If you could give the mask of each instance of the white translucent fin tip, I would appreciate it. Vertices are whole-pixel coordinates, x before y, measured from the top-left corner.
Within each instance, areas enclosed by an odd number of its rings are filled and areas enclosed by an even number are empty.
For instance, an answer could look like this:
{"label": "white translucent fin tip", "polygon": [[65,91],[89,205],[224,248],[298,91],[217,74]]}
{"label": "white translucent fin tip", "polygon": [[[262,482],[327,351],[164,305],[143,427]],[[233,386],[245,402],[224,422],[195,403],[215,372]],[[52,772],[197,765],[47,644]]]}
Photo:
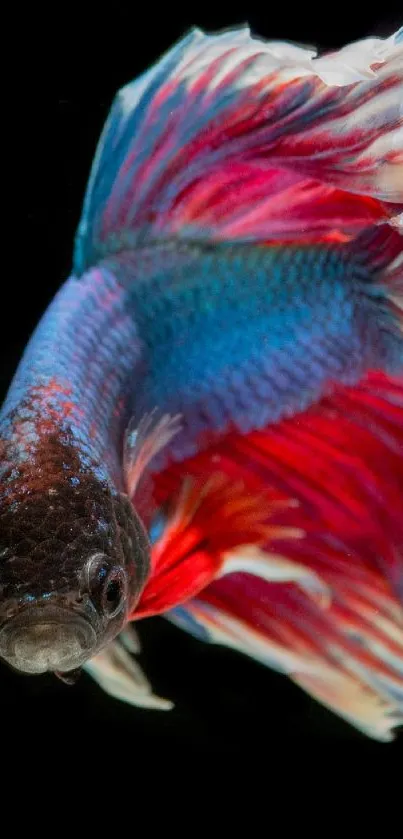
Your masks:
{"label": "white translucent fin tip", "polygon": [[146,709],[163,710],[170,710],[174,706],[171,702],[154,694],[151,686],[140,666],[124,647],[133,644],[133,637],[127,643],[127,633],[125,633],[124,645],[117,639],[85,665],[85,669],[88,673],[103,689],[106,693],[114,698],[132,705]]}

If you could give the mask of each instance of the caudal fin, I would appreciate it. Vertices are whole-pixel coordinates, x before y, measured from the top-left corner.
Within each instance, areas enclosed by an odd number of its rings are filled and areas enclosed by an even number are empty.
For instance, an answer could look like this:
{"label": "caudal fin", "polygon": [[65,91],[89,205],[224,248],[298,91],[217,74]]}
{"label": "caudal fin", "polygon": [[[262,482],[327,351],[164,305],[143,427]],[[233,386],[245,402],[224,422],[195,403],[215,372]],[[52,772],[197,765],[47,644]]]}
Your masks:
{"label": "caudal fin", "polygon": [[267,42],[251,36],[247,27],[210,36],[196,29],[176,45],[148,72],[122,89],[115,100],[95,157],[77,237],[74,269],[79,274],[109,254],[136,247],[140,242],[172,237],[262,242],[346,240],[372,223],[397,216],[403,210],[403,30],[386,39],[372,38],[352,44],[337,52],[318,57],[315,51],[280,42]]}

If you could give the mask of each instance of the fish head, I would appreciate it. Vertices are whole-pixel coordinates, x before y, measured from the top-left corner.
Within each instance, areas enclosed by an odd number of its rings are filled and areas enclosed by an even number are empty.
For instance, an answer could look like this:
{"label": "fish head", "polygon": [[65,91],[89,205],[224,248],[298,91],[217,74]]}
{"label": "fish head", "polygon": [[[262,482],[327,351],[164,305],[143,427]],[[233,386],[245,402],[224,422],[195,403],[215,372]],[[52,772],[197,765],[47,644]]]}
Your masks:
{"label": "fish head", "polygon": [[[92,468],[84,469],[74,461],[71,469],[55,469],[50,479],[37,460],[3,470],[0,485],[0,657],[17,670],[33,674],[49,671],[63,673],[77,669],[111,641],[123,628],[143,588],[149,569],[149,543],[143,526],[127,496],[117,491]],[[69,462],[63,450],[63,463]]]}

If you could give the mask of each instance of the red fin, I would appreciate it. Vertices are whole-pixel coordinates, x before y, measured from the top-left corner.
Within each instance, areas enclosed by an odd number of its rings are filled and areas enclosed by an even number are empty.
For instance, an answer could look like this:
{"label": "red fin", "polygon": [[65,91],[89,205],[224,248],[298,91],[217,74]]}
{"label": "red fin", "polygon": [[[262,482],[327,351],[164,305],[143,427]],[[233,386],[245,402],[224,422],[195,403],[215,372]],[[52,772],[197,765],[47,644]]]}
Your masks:
{"label": "red fin", "polygon": [[[231,552],[240,545],[248,546],[261,545],[284,534],[290,539],[301,537],[302,533],[298,528],[280,528],[270,522],[270,514],[290,503],[279,498],[275,501],[264,495],[248,494],[242,482],[233,483],[223,475],[215,474],[202,484],[196,479],[190,478],[184,481],[166,518],[166,523],[161,536],[155,541],[152,551],[152,573],[131,619],[136,619],[164,612],[184,602],[207,586],[213,579],[229,572],[231,568],[226,567],[227,557],[234,558]],[[257,556],[246,552],[240,563],[250,568],[253,574]]]}
{"label": "red fin", "polygon": [[104,257],[160,237],[238,239],[258,242],[320,240],[354,234],[371,222],[397,214],[403,205],[403,121],[400,106],[403,94],[403,48],[399,33],[387,39],[367,39],[319,59],[314,51],[279,42],[268,42],[252,37],[246,28],[210,36],[196,29],[169,51],[154,67],[121,90],[114,103],[95,158],[76,242],[75,271],[79,274]]}
{"label": "red fin", "polygon": [[[219,445],[182,466],[178,465],[160,479],[161,492],[168,492],[180,475],[181,468],[207,474],[215,462],[234,481],[237,474],[243,480],[246,492],[258,495],[266,486],[286,497],[298,499],[299,505],[276,510],[269,523],[284,528],[267,544],[248,550],[251,557],[265,549],[268,566],[275,555],[271,578],[263,566],[240,569],[234,562],[233,573],[218,578],[169,618],[186,628],[218,643],[224,643],[287,673],[303,688],[369,736],[382,740],[391,739],[393,730],[403,719],[403,380],[373,372],[357,388],[345,388],[302,415],[248,436],[228,435]],[[287,527],[299,528],[305,534],[303,539],[287,537]],[[214,520],[205,519],[202,532],[208,543]],[[275,565],[278,554],[290,563],[288,577],[287,566]],[[237,560],[243,549],[234,547],[232,554]],[[213,519],[223,524],[218,506]],[[226,554],[227,569],[231,570],[230,554]]]}

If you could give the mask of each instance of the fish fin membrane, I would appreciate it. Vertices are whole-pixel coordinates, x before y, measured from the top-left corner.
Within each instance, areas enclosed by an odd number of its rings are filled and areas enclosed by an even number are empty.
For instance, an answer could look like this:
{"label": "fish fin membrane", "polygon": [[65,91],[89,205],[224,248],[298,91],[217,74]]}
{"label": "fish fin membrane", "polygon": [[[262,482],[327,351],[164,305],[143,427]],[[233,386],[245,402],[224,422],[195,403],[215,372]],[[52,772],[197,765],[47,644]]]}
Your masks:
{"label": "fish fin membrane", "polygon": [[[377,675],[377,669],[383,669],[383,663],[375,658],[365,667],[357,662],[353,643],[350,651],[346,649],[346,641],[342,641],[342,651],[334,644],[331,655],[326,652],[325,645],[329,634],[328,623],[332,617],[316,613],[313,620],[307,612],[306,622],[308,632],[313,624],[325,632],[323,650],[312,653],[298,648],[298,640],[292,638],[292,631],[283,638],[281,619],[277,620],[277,627],[272,620],[270,627],[256,629],[254,621],[247,617],[239,618],[230,604],[230,598],[223,594],[222,602],[211,604],[197,598],[186,604],[171,611],[167,616],[170,621],[199,640],[228,647],[255,659],[277,671],[289,676],[291,680],[323,705],[370,738],[383,742],[394,740],[395,729],[403,725],[403,671],[392,668],[389,677]],[[260,594],[249,605],[253,612],[261,603],[271,599],[274,606],[275,598],[267,585],[261,583]],[[245,598],[249,600],[248,578],[244,576],[242,582]],[[403,632],[400,627],[400,656],[403,651]],[[228,594],[233,580],[226,580]],[[295,608],[301,608],[301,604],[296,602]]]}
{"label": "fish fin membrane", "polygon": [[385,39],[368,38],[321,57],[314,50],[282,42],[266,42],[251,35],[247,26],[210,36],[195,28],[149,70],[117,93],[95,156],[76,239],[74,270],[79,275],[108,255],[137,247],[143,242],[173,237],[262,242],[344,241],[375,221],[396,217],[403,210],[403,46],[400,32]]}
{"label": "fish fin membrane", "polygon": [[141,479],[150,463],[160,450],[179,432],[181,419],[179,415],[173,416],[166,414],[160,414],[156,410],[143,416],[139,423],[132,418],[125,432],[124,441],[124,450],[123,463],[126,487],[129,498],[133,497]]}
{"label": "fish fin membrane", "polygon": [[[235,544],[226,554],[226,570],[195,596],[170,610],[166,617],[200,639],[230,646],[285,674],[324,705],[369,736],[382,742],[392,739],[395,728],[403,723],[403,474],[403,379],[373,372],[356,388],[340,388],[336,393],[298,417],[249,435],[229,435],[214,448],[181,465],[170,467],[160,479],[163,493],[171,491],[183,470],[207,474],[212,462],[220,461],[220,468],[233,480],[242,480],[249,498],[268,487],[294,502],[278,509],[269,524],[282,528],[264,544],[255,544],[253,548]],[[216,504],[214,517],[206,520],[204,528],[220,523],[220,507]],[[203,529],[204,538],[208,540],[210,530]],[[291,538],[286,528],[295,530]]]}

